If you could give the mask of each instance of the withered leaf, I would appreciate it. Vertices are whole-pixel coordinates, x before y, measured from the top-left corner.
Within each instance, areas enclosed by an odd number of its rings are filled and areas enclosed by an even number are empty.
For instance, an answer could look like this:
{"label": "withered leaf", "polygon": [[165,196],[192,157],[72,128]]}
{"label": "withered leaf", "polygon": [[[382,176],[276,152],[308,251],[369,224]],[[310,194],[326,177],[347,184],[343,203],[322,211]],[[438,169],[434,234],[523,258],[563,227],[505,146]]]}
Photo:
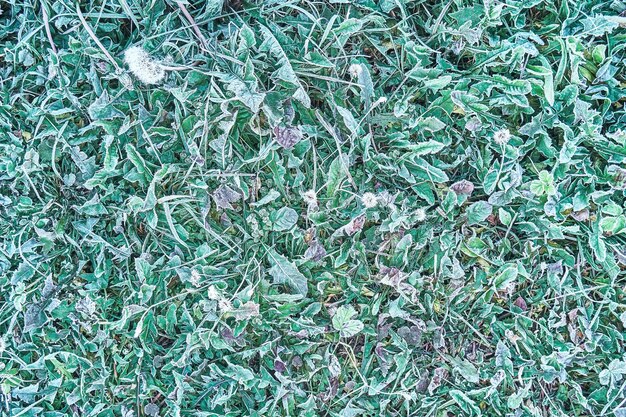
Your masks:
{"label": "withered leaf", "polygon": [[282,147],[286,149],[290,149],[294,147],[303,137],[301,131],[298,127],[288,126],[276,126],[274,129],[274,135],[276,140]]}

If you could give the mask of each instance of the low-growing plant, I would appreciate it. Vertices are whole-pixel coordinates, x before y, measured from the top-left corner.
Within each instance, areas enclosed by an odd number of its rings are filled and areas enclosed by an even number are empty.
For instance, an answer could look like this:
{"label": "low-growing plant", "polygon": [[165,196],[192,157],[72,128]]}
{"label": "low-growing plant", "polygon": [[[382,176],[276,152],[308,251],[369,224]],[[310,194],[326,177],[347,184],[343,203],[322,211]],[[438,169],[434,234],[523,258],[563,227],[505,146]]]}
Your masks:
{"label": "low-growing plant", "polygon": [[201,416],[626,416],[625,296],[626,84],[626,3],[621,0],[331,0],[325,1],[281,0],[3,0],[0,13],[0,414],[10,416]]}

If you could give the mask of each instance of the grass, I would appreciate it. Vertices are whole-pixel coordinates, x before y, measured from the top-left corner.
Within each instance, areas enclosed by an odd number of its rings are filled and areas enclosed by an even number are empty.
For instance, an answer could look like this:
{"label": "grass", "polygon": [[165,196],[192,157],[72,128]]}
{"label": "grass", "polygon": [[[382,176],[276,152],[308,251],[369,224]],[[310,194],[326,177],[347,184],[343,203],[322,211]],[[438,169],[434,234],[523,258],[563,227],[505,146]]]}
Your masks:
{"label": "grass", "polygon": [[625,300],[626,78],[626,5],[623,1],[461,0],[258,1],[6,0],[0,4],[0,414],[10,416],[311,416],[626,416]]}

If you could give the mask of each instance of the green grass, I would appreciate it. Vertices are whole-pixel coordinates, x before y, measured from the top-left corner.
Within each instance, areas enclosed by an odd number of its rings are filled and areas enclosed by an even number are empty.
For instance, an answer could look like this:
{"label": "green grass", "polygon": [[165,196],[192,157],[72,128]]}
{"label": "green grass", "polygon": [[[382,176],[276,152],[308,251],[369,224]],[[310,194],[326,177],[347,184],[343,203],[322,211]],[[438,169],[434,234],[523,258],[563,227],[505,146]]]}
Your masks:
{"label": "green grass", "polygon": [[443,0],[275,1],[167,0],[3,0],[0,9],[0,414],[14,417],[107,416],[433,416],[626,416],[626,278],[626,111],[626,3],[621,0]]}

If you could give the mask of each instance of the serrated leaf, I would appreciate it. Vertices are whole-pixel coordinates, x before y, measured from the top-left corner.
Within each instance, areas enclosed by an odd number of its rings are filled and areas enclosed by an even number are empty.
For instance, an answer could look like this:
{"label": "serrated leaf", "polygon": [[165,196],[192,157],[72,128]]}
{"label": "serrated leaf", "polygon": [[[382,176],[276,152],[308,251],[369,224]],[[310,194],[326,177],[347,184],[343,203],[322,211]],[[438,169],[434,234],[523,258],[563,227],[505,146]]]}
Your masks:
{"label": "serrated leaf", "polygon": [[593,36],[601,36],[608,32],[609,33],[619,26],[618,22],[608,16],[600,15],[595,16],[586,18],[581,20],[583,27],[583,34]]}
{"label": "serrated leaf", "polygon": [[474,415],[479,416],[482,414],[480,408],[476,404],[476,403],[460,390],[450,390],[449,394],[451,397],[464,412],[468,414],[465,415]]}
{"label": "serrated leaf", "polygon": [[260,48],[263,51],[267,51],[279,60],[278,61],[277,66],[280,68],[273,74],[278,78],[297,86],[297,89],[293,96],[296,99],[302,103],[306,108],[310,108],[311,104],[311,101],[303,86],[297,76],[288,57],[283,48],[271,31],[265,25],[259,25],[259,28],[263,36],[264,41]]}
{"label": "serrated leaf", "polygon": [[337,28],[333,30],[334,35],[337,40],[337,46],[342,49],[343,47],[351,35],[361,30],[363,26],[363,21],[359,19],[350,18],[343,21]]}
{"label": "serrated leaf", "polygon": [[516,95],[525,95],[531,93],[531,83],[527,80],[512,80],[507,78],[503,76],[494,76],[493,81],[496,87],[497,88],[507,94]]}
{"label": "serrated leaf", "polygon": [[274,280],[274,284],[286,284],[300,294],[306,296],[308,292],[307,279],[298,269],[295,265],[286,258],[273,250],[268,251],[267,259],[272,266],[269,271]]}
{"label": "serrated leaf", "polygon": [[607,254],[607,250],[606,245],[603,238],[601,237],[599,224],[596,222],[594,225],[589,237],[589,244],[599,262],[603,262],[606,258]]}
{"label": "serrated leaf", "polygon": [[90,117],[94,120],[110,120],[116,118],[124,118],[125,114],[113,106],[107,92],[104,90],[100,97],[99,97],[89,106],[88,111]]}

